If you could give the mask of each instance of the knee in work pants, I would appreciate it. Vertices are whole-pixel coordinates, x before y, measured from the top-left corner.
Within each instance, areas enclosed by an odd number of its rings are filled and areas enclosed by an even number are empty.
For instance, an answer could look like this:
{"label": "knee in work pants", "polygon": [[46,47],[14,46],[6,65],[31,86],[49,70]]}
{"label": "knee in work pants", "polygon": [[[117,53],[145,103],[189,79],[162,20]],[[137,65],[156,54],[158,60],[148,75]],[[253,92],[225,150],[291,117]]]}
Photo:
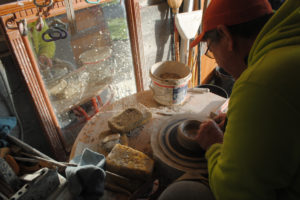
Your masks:
{"label": "knee in work pants", "polygon": [[196,181],[189,181],[183,180],[185,181],[179,181],[172,184],[165,189],[160,196],[158,200],[215,200],[211,191],[206,185],[200,182]]}

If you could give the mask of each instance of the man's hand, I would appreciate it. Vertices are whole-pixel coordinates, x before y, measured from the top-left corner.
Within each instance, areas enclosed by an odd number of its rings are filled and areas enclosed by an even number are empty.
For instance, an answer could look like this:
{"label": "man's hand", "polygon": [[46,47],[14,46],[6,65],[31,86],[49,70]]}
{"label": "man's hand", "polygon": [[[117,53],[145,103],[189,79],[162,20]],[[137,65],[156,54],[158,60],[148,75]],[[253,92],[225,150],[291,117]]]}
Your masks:
{"label": "man's hand", "polygon": [[218,125],[220,129],[224,132],[225,130],[225,125],[227,114],[225,113],[220,113],[219,115],[213,118],[213,119]]}
{"label": "man's hand", "polygon": [[206,150],[212,145],[216,143],[222,143],[223,141],[223,133],[216,122],[212,120],[208,120],[203,122],[202,122],[197,133],[197,135],[195,139],[201,147],[205,150]]}

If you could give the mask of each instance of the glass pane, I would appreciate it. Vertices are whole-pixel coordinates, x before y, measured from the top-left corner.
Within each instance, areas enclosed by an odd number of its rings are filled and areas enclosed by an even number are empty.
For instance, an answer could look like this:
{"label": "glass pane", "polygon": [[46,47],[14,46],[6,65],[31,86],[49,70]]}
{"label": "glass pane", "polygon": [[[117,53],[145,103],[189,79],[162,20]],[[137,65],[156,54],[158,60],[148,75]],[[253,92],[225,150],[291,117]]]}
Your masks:
{"label": "glass pane", "polygon": [[122,2],[116,1],[95,5],[90,7],[75,11],[76,25],[75,33],[71,33],[66,14],[34,22],[28,25],[30,30],[28,35],[35,53],[44,82],[67,143],[72,144],[77,134],[88,119],[104,106],[123,97],[127,96],[136,92],[136,86],[126,17],[125,8]]}

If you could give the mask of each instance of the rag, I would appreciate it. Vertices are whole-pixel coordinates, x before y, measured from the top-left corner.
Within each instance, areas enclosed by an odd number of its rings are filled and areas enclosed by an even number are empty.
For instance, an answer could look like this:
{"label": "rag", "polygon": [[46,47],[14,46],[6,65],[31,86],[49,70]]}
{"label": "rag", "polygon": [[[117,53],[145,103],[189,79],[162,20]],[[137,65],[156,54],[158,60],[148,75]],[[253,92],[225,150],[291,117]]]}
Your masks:
{"label": "rag", "polygon": [[103,169],[105,162],[105,156],[87,148],[83,150],[83,154],[75,157],[69,162],[77,165],[77,167],[67,167],[65,171],[67,179],[69,183],[68,186],[69,190],[73,196],[77,200],[98,200],[102,196],[104,192],[104,188],[105,172]]}

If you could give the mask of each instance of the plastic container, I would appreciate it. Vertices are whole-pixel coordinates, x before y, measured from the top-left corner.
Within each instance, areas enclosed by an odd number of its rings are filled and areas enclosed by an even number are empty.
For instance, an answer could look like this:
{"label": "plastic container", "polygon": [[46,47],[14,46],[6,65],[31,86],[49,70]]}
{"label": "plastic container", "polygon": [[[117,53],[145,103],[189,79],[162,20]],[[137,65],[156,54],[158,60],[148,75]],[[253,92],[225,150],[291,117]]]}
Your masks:
{"label": "plastic container", "polygon": [[153,97],[155,101],[163,105],[174,105],[181,104],[185,99],[187,92],[188,86],[188,82],[191,77],[191,73],[189,67],[185,64],[173,61],[164,61],[155,64],[151,67],[150,72],[150,77],[152,81],[150,87],[153,92]]}

